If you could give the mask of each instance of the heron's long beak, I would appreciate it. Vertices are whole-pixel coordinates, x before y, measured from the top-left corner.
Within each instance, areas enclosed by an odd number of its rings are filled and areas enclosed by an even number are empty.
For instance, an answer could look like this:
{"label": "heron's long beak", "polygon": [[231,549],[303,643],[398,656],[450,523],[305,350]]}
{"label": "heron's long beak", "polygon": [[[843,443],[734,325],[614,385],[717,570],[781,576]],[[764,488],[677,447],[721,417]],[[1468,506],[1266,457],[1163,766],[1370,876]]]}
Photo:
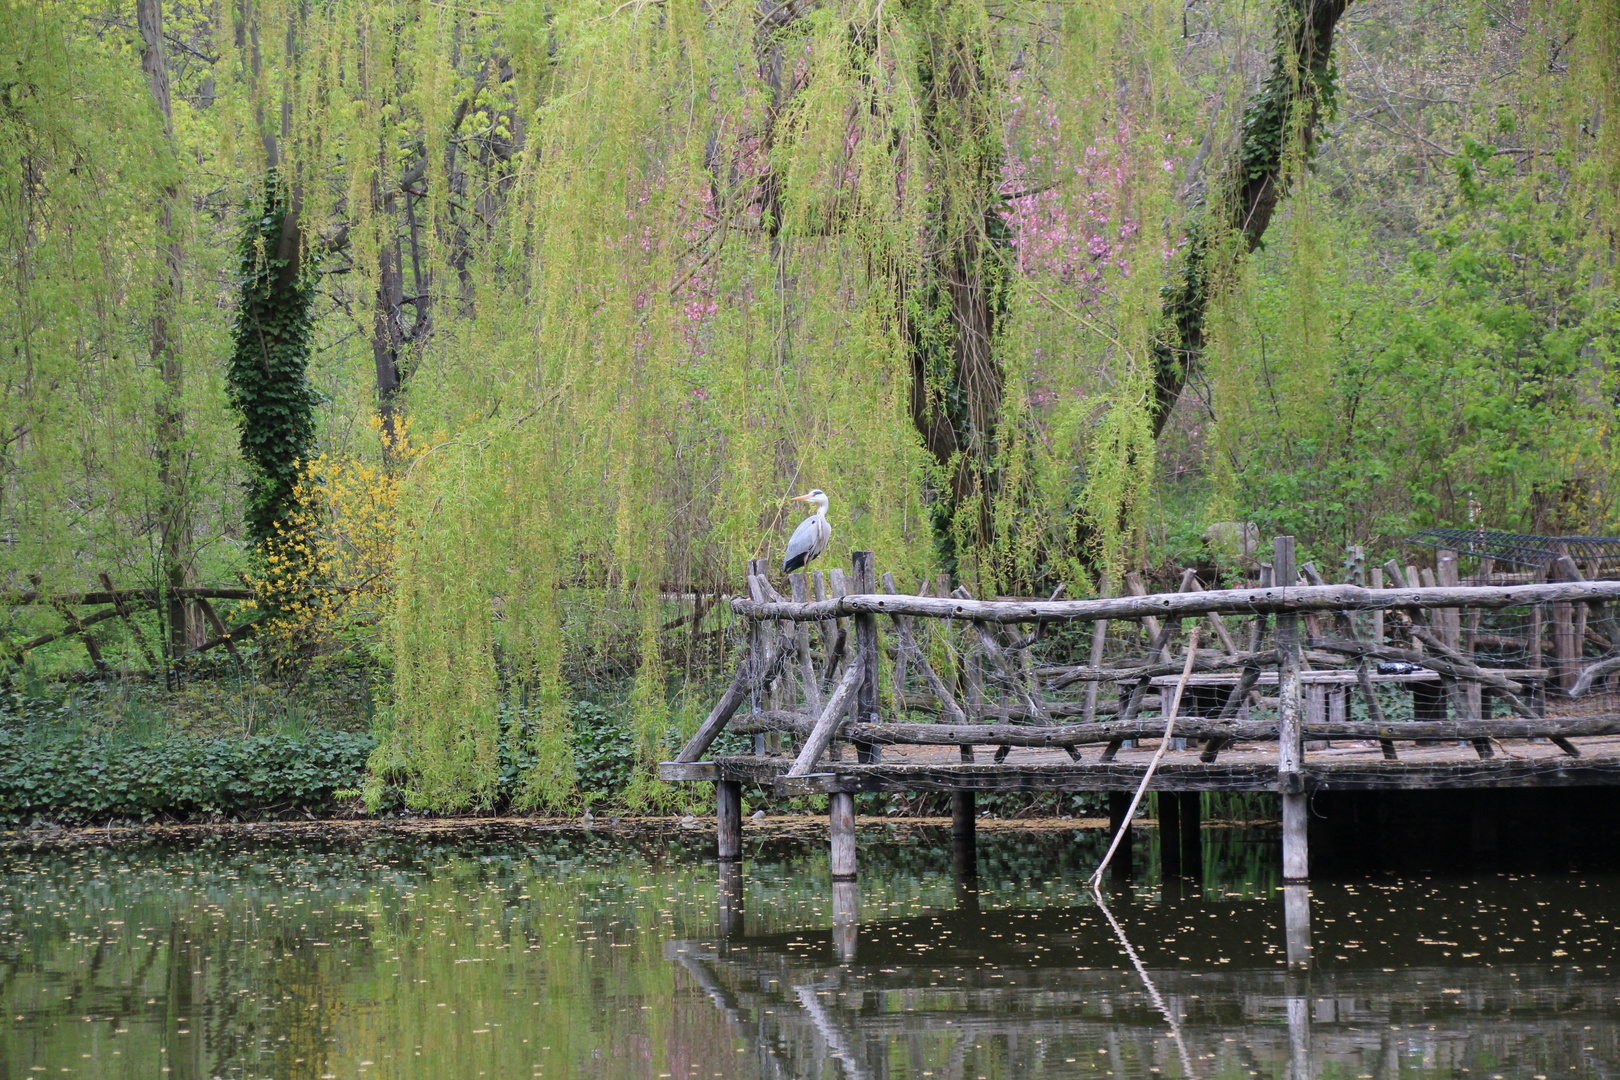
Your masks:
{"label": "heron's long beak", "polygon": [[808,494],[791,497],[790,501],[807,501],[810,497]]}

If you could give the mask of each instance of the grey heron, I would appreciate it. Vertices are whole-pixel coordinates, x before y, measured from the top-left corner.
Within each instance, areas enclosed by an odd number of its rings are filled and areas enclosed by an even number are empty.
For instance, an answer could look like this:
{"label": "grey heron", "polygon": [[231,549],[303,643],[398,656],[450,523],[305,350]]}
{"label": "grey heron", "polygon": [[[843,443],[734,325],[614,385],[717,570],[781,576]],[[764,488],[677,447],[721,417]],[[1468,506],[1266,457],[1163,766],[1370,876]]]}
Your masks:
{"label": "grey heron", "polygon": [[832,529],[826,518],[829,501],[825,493],[818,488],[805,494],[793,497],[791,501],[810,502],[817,507],[816,513],[804,519],[793,532],[786,549],[782,571],[789,573],[802,568],[825,551],[832,535]]}

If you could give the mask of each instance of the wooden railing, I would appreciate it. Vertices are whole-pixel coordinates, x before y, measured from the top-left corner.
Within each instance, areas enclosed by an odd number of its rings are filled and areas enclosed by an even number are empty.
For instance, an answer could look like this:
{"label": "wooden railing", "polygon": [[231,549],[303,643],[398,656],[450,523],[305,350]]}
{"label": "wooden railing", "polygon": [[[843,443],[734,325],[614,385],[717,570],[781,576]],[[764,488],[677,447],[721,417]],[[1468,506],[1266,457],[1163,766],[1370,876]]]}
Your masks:
{"label": "wooden railing", "polygon": [[[888,745],[957,745],[961,761],[973,761],[975,747],[995,745],[998,763],[1015,747],[1063,748],[1079,761],[1078,747],[1101,744],[1105,762],[1130,740],[1161,735],[1164,721],[1140,719],[1186,664],[1171,655],[1183,619],[1202,618],[1216,631],[1194,661],[1196,701],[1176,735],[1203,742],[1204,762],[1237,741],[1279,741],[1279,773],[1298,773],[1305,739],[1376,739],[1392,761],[1397,740],[1468,740],[1486,758],[1493,740],[1546,738],[1576,756],[1571,737],[1620,734],[1620,716],[1545,717],[1546,685],[1554,682],[1559,701],[1578,698],[1620,669],[1620,630],[1608,606],[1620,596],[1620,581],[1581,581],[1578,569],[1551,583],[1412,586],[1400,566],[1385,566],[1394,588],[1324,583],[1309,563],[1294,572],[1291,539],[1284,537],[1255,588],[1203,591],[1189,570],[1179,592],[1069,600],[982,600],[925,580],[913,594],[899,594],[889,574],[880,592],[871,552],[856,552],[852,569],[791,575],[787,598],[774,587],[761,560],[749,564],[747,596],[730,601],[749,626],[748,645],[722,698],[675,760],[697,763],[724,730],[792,742],[787,776],[803,776],[843,743],[854,743],[859,761],[875,761]],[[1414,721],[1386,721],[1374,684],[1403,681],[1414,686]],[[1543,628],[1570,635],[1574,613],[1601,653],[1587,658],[1579,642],[1556,644],[1557,668],[1541,667]],[[1526,608],[1524,635],[1513,636],[1482,624],[1481,612]],[[1277,686],[1276,720],[1248,720],[1250,705],[1270,683]],[[1124,622],[1135,643],[1108,656],[1106,628]],[[1358,694],[1369,720],[1348,719],[1350,693]],[[1523,647],[1517,666],[1504,666],[1502,642]],[[905,718],[887,721],[878,713],[882,700]],[[1492,718],[1493,702],[1502,702],[1514,717]],[[1118,687],[1117,700],[1101,700],[1097,688]],[[1402,674],[1378,671],[1379,665],[1410,668]],[[751,706],[738,724],[730,723],[745,702]],[[1096,631],[1076,636],[1076,624]]]}

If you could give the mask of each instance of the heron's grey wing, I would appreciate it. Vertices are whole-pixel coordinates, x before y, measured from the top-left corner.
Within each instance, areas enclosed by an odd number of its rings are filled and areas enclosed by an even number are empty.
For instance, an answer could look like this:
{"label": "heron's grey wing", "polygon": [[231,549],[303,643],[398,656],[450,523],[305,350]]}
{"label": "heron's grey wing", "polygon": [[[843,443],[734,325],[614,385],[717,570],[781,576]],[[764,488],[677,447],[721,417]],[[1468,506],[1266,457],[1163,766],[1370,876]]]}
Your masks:
{"label": "heron's grey wing", "polygon": [[[783,565],[784,572],[791,572],[801,567],[821,550],[815,545],[818,538],[817,516],[804,518],[793,533],[786,548]],[[824,541],[821,546],[826,546]]]}

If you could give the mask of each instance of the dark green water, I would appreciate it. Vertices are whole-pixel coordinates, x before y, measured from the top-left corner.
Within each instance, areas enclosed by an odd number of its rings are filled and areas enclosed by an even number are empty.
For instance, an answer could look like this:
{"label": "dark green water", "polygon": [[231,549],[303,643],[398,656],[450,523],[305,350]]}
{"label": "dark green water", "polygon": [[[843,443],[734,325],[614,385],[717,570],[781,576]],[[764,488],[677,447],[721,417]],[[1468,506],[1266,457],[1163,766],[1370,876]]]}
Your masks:
{"label": "dark green water", "polygon": [[1159,883],[1147,851],[1136,884],[1112,889],[1107,912],[1088,899],[1081,883],[1100,852],[1100,833],[980,834],[980,889],[958,888],[943,831],[864,832],[854,922],[835,904],[822,843],[752,833],[741,885],[723,896],[705,833],[585,833],[513,828],[424,835],[383,832],[283,839],[240,831],[203,842],[56,846],[17,842],[0,849],[0,1078],[75,1076],[117,1078],[712,1078],[1337,1077],[1605,1077],[1620,1074],[1619,879],[1590,875],[1368,880],[1311,887],[1311,968],[1290,973],[1272,837],[1211,830],[1203,881]]}

